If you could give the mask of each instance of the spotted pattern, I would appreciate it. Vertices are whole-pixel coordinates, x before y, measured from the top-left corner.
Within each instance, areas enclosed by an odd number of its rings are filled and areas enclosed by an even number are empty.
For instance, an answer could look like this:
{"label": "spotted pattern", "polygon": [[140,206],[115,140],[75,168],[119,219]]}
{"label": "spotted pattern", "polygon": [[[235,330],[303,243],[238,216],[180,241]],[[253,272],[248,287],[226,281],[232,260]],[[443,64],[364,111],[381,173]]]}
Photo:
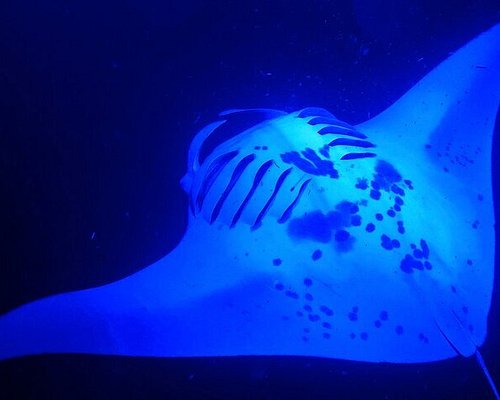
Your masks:
{"label": "spotted pattern", "polygon": [[[323,262],[325,258],[323,245],[333,244],[336,251],[340,253],[350,252],[363,234],[379,243],[381,253],[392,252],[400,257],[399,269],[402,274],[431,273],[434,268],[432,262],[432,245],[424,237],[408,245],[411,228],[404,219],[403,210],[411,200],[409,193],[415,189],[413,182],[401,174],[389,161],[374,159],[372,177],[357,177],[354,187],[360,195],[355,199],[346,199],[336,204],[331,211],[310,210],[302,215],[291,215],[297,202],[290,203],[289,210],[277,222],[286,224],[287,235],[294,240],[316,243],[317,248],[310,250],[308,262],[312,265],[319,261]],[[388,310],[383,309],[376,313],[361,310],[357,304],[346,310],[339,310],[327,300],[316,295],[317,282],[311,276],[303,276],[302,287],[294,287],[284,282],[276,282],[273,287],[279,296],[283,296],[295,306],[294,315],[280,316],[284,322],[296,317],[306,325],[299,331],[299,336],[304,343],[319,339],[330,340],[337,334],[335,323],[339,320],[342,324],[349,323],[353,330],[347,334],[350,339],[363,341],[374,340],[376,332],[390,332],[396,337],[411,337],[423,344],[429,344],[429,338],[426,332],[412,331],[397,321],[394,315],[390,318]],[[320,129],[320,135],[343,134],[357,138],[334,139],[327,145],[314,149],[308,148],[301,151],[291,151],[280,154],[280,160],[289,166],[297,169],[312,177],[324,177],[336,180],[340,178],[338,167],[331,159],[333,149],[342,146],[376,147],[360,133],[356,133],[351,126],[343,126],[329,113],[312,118],[310,125],[330,123],[331,127]],[[445,173],[455,166],[466,166],[473,163],[472,157],[453,155],[450,143],[445,153],[437,152],[436,156],[447,160],[442,167]],[[215,162],[208,179],[197,199],[196,206],[201,208],[206,193],[224,166],[236,154],[230,154],[225,158]],[[355,160],[359,158],[373,158],[374,153],[353,153],[340,160]],[[277,254],[271,261],[272,266],[286,268],[288,263],[283,263],[284,254]],[[470,221],[471,229],[481,229],[480,220]],[[255,152],[268,150],[268,145],[260,144],[254,147]],[[306,190],[310,179],[301,187],[297,201]],[[316,109],[312,109],[299,116],[305,118],[312,116]],[[466,304],[460,308],[463,315],[470,313]],[[466,266],[473,268],[473,259],[466,259]],[[369,210],[369,215],[360,212],[360,206]],[[451,293],[457,293],[456,285],[450,285]],[[482,202],[485,198],[479,193],[476,200]],[[434,152],[433,146],[427,145],[426,150]],[[468,323],[467,328],[471,331],[475,328]],[[255,187],[259,184],[261,180],[256,180]]]}

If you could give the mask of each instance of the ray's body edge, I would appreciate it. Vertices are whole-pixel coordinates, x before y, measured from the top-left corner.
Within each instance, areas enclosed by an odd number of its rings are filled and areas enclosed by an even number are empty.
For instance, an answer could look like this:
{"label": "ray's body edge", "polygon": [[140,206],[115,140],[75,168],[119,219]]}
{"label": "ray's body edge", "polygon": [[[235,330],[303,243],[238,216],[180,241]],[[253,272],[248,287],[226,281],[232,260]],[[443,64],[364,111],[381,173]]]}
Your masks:
{"label": "ray's body edge", "polygon": [[[0,317],[0,359],[35,355],[64,353],[159,357],[296,356],[343,359],[364,362],[417,363],[437,361],[456,356],[456,352],[447,347],[423,347],[428,351],[416,352],[411,360],[406,353],[388,357],[381,356],[379,343],[357,340],[363,351],[356,357],[350,349],[353,338],[348,336],[333,338],[335,346],[326,349],[324,341],[310,341],[303,332],[304,320],[294,322],[296,297],[305,295],[291,290],[287,293],[276,289],[276,283],[286,279],[280,271],[270,273],[264,268],[256,269],[251,266],[267,259],[267,255],[242,255],[246,259],[232,272],[220,267],[225,262],[234,265],[234,256],[223,250],[219,252],[210,247],[205,249],[215,262],[207,261],[207,253],[201,250],[193,258],[192,247],[210,226],[204,223],[200,228],[191,230],[173,251],[154,264],[122,280],[94,288],[51,296],[20,307]],[[249,239],[255,236],[248,228],[238,234]],[[222,235],[214,237],[214,243],[222,243],[226,235],[223,228]],[[333,322],[323,315],[322,324]],[[245,301],[241,300],[241,292],[246,292]],[[263,228],[263,240],[269,234]],[[329,327],[325,332],[334,332],[335,328]],[[186,256],[190,259],[190,264],[185,263]],[[175,268],[181,264],[187,268]],[[210,278],[200,280],[201,276]]]}
{"label": "ray's body edge", "polygon": [[[86,353],[168,357],[187,356],[274,355],[301,355],[338,358],[362,361],[407,363],[435,361],[460,355],[470,355],[484,341],[493,280],[493,265],[485,265],[484,284],[479,285],[483,298],[478,315],[480,332],[461,334],[464,316],[454,317],[454,307],[464,306],[448,302],[449,295],[432,296],[433,287],[425,277],[414,271],[403,279],[413,279],[412,286],[424,281],[425,289],[419,292],[423,298],[436,298],[429,304],[434,310],[424,325],[434,326],[434,336],[418,336],[413,348],[401,348],[409,331],[418,333],[387,316],[386,309],[368,310],[376,329],[385,324],[392,333],[371,341],[365,329],[356,326],[366,309],[358,310],[355,294],[375,285],[354,279],[347,272],[340,280],[343,286],[336,287],[321,279],[325,272],[313,270],[303,262],[293,269],[280,268],[284,249],[290,260],[311,257],[318,245],[309,241],[275,240],[288,235],[287,225],[264,223],[255,231],[239,222],[236,227],[220,226],[218,218],[224,219],[224,208],[215,206],[222,213],[210,214],[209,223],[191,218],[188,231],[177,248],[157,263],[123,280],[98,288],[54,296],[23,306],[0,317],[0,359],[43,353]],[[478,231],[485,235],[489,250],[483,262],[492,263],[494,240],[489,218],[493,218],[489,157],[478,157],[481,175],[451,169],[450,179],[445,180],[435,172],[428,172],[434,187],[443,181],[444,187],[461,175],[466,183],[480,176],[474,198],[480,195],[486,210]],[[390,140],[400,135],[402,126],[396,126],[388,113],[362,125],[358,129],[377,138],[379,147],[391,148]],[[407,115],[416,126],[423,118],[407,108],[413,98],[410,91],[392,112],[400,123]],[[425,169],[422,159],[435,166],[435,155],[428,153],[426,146],[430,140],[434,149],[445,146],[440,137],[427,136],[423,142],[411,142],[423,152],[419,166]],[[495,115],[489,115],[480,127],[485,134],[480,144],[484,154],[491,154],[491,134]],[[475,50],[499,43],[499,25],[472,43]],[[426,131],[438,132],[451,125],[443,116],[433,115],[421,128]],[[324,299],[324,293],[337,293],[345,307],[334,312],[325,301],[313,304],[313,299]],[[332,253],[334,258],[352,266],[363,266],[349,253]],[[498,107],[498,93],[486,97],[489,114],[496,114]],[[343,317],[340,329],[351,330],[350,334],[335,337],[335,317]],[[480,92],[468,95],[476,107],[485,84],[481,80]],[[468,191],[467,185],[451,185],[457,195]],[[314,266],[328,264],[328,252],[324,251],[322,261]],[[316,181],[327,178],[321,177],[309,185],[320,192],[321,187]],[[387,276],[372,270],[371,279]],[[217,204],[207,189],[207,203]],[[363,165],[375,165],[376,160],[366,158]],[[431,100],[440,102],[439,93],[431,93]],[[425,107],[418,112],[428,116],[429,109]],[[288,179],[281,170],[277,179]],[[441,197],[444,206],[453,200]],[[295,211],[304,211],[304,200]],[[492,88],[498,88],[498,72]],[[312,294],[311,284],[321,292]],[[247,165],[239,164],[243,175]],[[381,127],[387,132],[385,144]],[[498,66],[498,53],[492,64]],[[250,248],[242,252],[241,243]],[[231,200],[229,191],[224,199]],[[239,245],[240,251],[231,251]],[[412,310],[399,310],[411,314]]]}

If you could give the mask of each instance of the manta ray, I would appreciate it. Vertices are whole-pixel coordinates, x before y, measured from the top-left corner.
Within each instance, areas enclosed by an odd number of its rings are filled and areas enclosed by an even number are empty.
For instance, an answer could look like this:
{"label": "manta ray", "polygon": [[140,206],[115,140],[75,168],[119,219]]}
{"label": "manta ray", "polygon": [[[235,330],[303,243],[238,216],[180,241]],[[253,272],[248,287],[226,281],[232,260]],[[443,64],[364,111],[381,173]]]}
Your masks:
{"label": "manta ray", "polygon": [[[113,355],[167,357],[265,355],[311,356],[371,362],[424,363],[460,356],[476,356],[497,396],[494,386],[478,350],[487,337],[487,321],[493,288],[495,239],[491,165],[492,139],[500,98],[500,23],[452,54],[379,116],[355,126],[341,120],[324,108],[310,107],[291,113],[269,109],[235,109],[222,112],[219,120],[206,126],[194,137],[188,152],[187,172],[180,182],[189,200],[189,221],[184,237],[170,254],[127,278],[99,287],[51,296],[17,308],[0,317],[0,359],[47,353],[87,353]],[[253,121],[241,130],[241,121]]]}

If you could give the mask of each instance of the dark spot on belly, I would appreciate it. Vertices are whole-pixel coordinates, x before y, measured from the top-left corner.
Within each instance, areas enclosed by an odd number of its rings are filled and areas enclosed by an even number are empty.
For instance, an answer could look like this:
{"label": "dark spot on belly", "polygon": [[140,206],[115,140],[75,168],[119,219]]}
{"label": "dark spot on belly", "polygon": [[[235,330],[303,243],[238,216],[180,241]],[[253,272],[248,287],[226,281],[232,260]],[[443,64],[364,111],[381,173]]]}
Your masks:
{"label": "dark spot on belly", "polygon": [[414,188],[411,180],[405,179],[404,182],[410,190],[413,190]]}
{"label": "dark spot on belly", "polygon": [[379,200],[381,197],[381,192],[377,190],[373,189],[370,192],[370,197],[375,200]]}
{"label": "dark spot on belly", "polygon": [[374,181],[379,185],[381,189],[388,191],[390,190],[393,184],[400,182],[402,178],[398,171],[394,167],[393,165],[388,162],[383,160],[379,160],[376,165],[375,170]]}
{"label": "dark spot on belly", "polygon": [[368,188],[367,179],[358,179],[356,184],[355,187],[359,189],[364,190]]}
{"label": "dark spot on belly", "polygon": [[412,273],[414,269],[421,270],[425,269],[424,268],[423,263],[420,261],[414,258],[410,255],[406,254],[403,260],[401,260],[400,267],[401,270],[406,273]]}
{"label": "dark spot on belly", "polygon": [[304,239],[310,239],[318,242],[325,243],[329,242],[331,239],[332,231],[328,217],[319,211],[315,211],[298,218],[292,219],[288,226],[288,234],[293,237]]}
{"label": "dark spot on belly", "polygon": [[322,256],[322,251],[318,249],[314,251],[312,255],[312,260],[315,261],[319,260]]}
{"label": "dark spot on belly", "polygon": [[398,185],[394,184],[391,187],[391,191],[396,194],[404,197],[405,195],[405,194],[404,190],[399,187]]}
{"label": "dark spot on belly", "polygon": [[294,299],[298,299],[299,297],[299,296],[296,292],[289,290],[288,289],[285,293],[285,295],[289,297]]}
{"label": "dark spot on belly", "polygon": [[382,234],[381,237],[381,247],[382,247],[387,250],[391,250],[394,248],[399,248],[400,246],[400,244],[398,240],[394,239],[391,240],[386,234]]}
{"label": "dark spot on belly", "polygon": [[320,316],[315,314],[309,314],[308,317],[311,322],[316,322],[320,320]]}
{"label": "dark spot on belly", "polygon": [[[327,243],[334,239],[337,244],[335,249],[341,252],[350,251],[354,243],[355,239],[346,228],[360,226],[362,222],[362,218],[358,213],[360,208],[357,204],[347,201],[342,201],[336,205],[335,210],[325,214],[319,210],[307,213],[300,217],[290,220],[287,227],[287,232],[290,237],[297,239],[307,239],[322,243]],[[320,258],[322,254],[320,250],[316,250],[312,256],[314,261]]]}
{"label": "dark spot on belly", "polygon": [[354,226],[360,226],[362,222],[362,219],[360,215],[353,215],[351,218],[351,225]]}
{"label": "dark spot on belly", "polygon": [[343,242],[348,240],[350,236],[349,232],[348,232],[344,230],[340,230],[335,233],[335,240],[339,242]]}
{"label": "dark spot on belly", "polygon": [[320,311],[324,313],[324,314],[328,316],[332,316],[333,314],[333,310],[332,310],[328,307],[324,305],[320,306]]}

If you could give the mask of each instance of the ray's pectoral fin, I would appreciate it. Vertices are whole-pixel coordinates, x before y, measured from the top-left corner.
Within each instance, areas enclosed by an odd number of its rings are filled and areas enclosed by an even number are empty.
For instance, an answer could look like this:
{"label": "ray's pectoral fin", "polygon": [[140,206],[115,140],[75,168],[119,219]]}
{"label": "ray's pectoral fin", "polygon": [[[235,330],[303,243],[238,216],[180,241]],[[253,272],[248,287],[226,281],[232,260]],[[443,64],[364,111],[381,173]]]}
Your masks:
{"label": "ray's pectoral fin", "polygon": [[210,232],[211,227],[204,223],[190,228],[178,246],[164,258],[129,277],[100,287],[60,294],[38,300],[20,307],[0,317],[0,360],[29,355],[52,353],[79,353],[166,357],[171,356],[193,356],[222,355],[226,351],[224,341],[216,342],[221,329],[231,325],[231,321],[223,318],[234,313],[232,308],[226,307],[224,299],[231,293],[242,294],[238,291],[263,277],[250,268],[242,268],[224,244],[224,233]]}
{"label": "ray's pectoral fin", "polygon": [[[432,312],[439,330],[459,355],[471,356],[486,338],[486,325],[493,283],[494,222],[491,171],[492,140],[500,99],[500,23],[453,54],[430,73],[393,105],[376,117],[356,127],[360,131],[368,134],[376,139],[382,152],[405,155],[398,165],[407,171],[416,171],[425,178],[419,185],[439,188],[440,210],[432,210],[433,204],[422,205],[428,218],[437,220],[446,208],[453,221],[453,233],[445,231],[439,233],[445,250],[448,238],[455,240],[455,245],[442,252],[444,266],[439,275],[423,276],[411,283]],[[461,261],[459,243],[476,257],[473,269],[471,259]]]}
{"label": "ray's pectoral fin", "polygon": [[500,24],[498,24],[459,50],[438,66],[388,109],[376,117],[357,127],[362,131],[368,131],[377,136],[377,140],[392,142],[404,142],[408,153],[424,151],[428,159],[441,171],[457,177],[465,184],[472,184],[478,187],[490,188],[491,182],[489,171],[493,129],[500,99]]}

